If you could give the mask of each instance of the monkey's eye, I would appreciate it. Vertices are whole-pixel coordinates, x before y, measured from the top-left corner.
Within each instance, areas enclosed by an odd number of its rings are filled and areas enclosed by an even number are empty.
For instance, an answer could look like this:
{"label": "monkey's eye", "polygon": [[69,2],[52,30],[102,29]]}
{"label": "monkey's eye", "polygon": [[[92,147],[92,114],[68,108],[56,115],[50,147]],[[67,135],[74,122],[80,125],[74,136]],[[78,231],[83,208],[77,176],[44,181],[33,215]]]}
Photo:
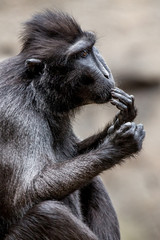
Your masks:
{"label": "monkey's eye", "polygon": [[86,50],[84,50],[80,53],[80,57],[85,58],[88,56],[89,52]]}

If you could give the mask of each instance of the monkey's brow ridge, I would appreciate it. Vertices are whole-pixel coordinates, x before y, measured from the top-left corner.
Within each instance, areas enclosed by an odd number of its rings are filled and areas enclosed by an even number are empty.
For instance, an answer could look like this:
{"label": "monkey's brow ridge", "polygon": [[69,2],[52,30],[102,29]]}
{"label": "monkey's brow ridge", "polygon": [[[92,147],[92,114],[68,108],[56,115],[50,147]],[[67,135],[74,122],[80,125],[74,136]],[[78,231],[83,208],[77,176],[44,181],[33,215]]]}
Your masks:
{"label": "monkey's brow ridge", "polygon": [[85,49],[86,49],[93,46],[95,44],[96,38],[95,40],[95,35],[92,33],[88,32],[87,37],[86,35],[80,39],[78,39],[75,43],[70,46],[69,47],[67,50],[66,54],[69,56],[77,53],[84,50]]}

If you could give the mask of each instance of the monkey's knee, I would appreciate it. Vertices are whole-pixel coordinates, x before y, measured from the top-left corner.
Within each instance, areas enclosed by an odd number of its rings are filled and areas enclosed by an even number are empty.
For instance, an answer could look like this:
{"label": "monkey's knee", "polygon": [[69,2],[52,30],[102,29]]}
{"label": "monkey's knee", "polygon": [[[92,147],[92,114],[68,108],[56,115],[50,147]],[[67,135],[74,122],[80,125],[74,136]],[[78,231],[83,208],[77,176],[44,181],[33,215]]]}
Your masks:
{"label": "monkey's knee", "polygon": [[59,239],[70,240],[68,239],[77,240],[97,240],[97,238],[87,226],[79,220],[71,213],[69,209],[59,202],[53,201],[44,201],[31,208],[17,226],[12,229],[9,234],[4,240],[17,240],[19,239],[24,240],[28,240],[32,239],[36,240],[45,239]]}
{"label": "monkey's knee", "polygon": [[69,226],[71,227],[72,226],[74,221],[73,218],[72,214],[68,208],[61,203],[60,202],[52,201],[45,201],[38,204],[28,211],[27,216],[26,214],[25,219],[30,221],[30,219],[32,223],[35,224],[36,230],[37,228],[39,229],[43,228],[47,229],[47,232],[50,231],[55,233],[57,231],[58,233],[58,229],[63,232],[64,231],[68,231],[66,230]]}
{"label": "monkey's knee", "polygon": [[45,215],[49,217],[54,215],[56,216],[60,215],[64,215],[68,213],[66,212],[70,210],[61,203],[57,201],[47,200],[48,201],[44,201],[36,205],[28,211],[27,215],[32,215],[33,213],[33,215],[38,217],[39,215],[41,216],[45,216]]}

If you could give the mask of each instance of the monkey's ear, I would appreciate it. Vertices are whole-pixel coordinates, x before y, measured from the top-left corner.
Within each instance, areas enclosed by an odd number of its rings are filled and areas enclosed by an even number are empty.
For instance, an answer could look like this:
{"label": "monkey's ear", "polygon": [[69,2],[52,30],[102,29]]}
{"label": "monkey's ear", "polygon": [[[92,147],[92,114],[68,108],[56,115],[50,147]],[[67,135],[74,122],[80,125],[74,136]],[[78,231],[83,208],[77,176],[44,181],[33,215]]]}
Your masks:
{"label": "monkey's ear", "polygon": [[31,76],[34,77],[42,74],[45,67],[45,65],[42,61],[38,59],[32,58],[33,59],[28,59],[25,61],[25,65],[27,72],[30,76],[31,78]]}

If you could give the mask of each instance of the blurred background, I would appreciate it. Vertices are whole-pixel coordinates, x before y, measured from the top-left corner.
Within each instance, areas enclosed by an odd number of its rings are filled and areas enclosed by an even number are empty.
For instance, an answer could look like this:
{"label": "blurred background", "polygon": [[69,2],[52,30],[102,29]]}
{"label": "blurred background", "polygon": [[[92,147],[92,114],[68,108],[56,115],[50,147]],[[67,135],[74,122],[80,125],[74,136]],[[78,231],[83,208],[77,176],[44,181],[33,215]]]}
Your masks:
{"label": "blurred background", "polygon": [[[141,122],[145,125],[146,135],[143,150],[136,159],[128,159],[124,164],[102,174],[103,180],[116,209],[120,223],[122,240],[160,240],[160,135],[160,50],[160,0],[65,0],[0,0],[0,61],[19,52],[21,46],[18,37],[22,28],[21,23],[31,17],[31,15],[46,8],[63,10],[73,15],[85,30],[93,30],[98,36],[97,46],[111,69],[117,85],[129,93],[135,95],[136,103],[138,107],[138,116],[136,122]],[[76,132],[79,137],[84,138],[102,128],[109,121],[113,118],[117,111],[111,104],[86,106],[82,112],[77,117],[73,124]]]}

